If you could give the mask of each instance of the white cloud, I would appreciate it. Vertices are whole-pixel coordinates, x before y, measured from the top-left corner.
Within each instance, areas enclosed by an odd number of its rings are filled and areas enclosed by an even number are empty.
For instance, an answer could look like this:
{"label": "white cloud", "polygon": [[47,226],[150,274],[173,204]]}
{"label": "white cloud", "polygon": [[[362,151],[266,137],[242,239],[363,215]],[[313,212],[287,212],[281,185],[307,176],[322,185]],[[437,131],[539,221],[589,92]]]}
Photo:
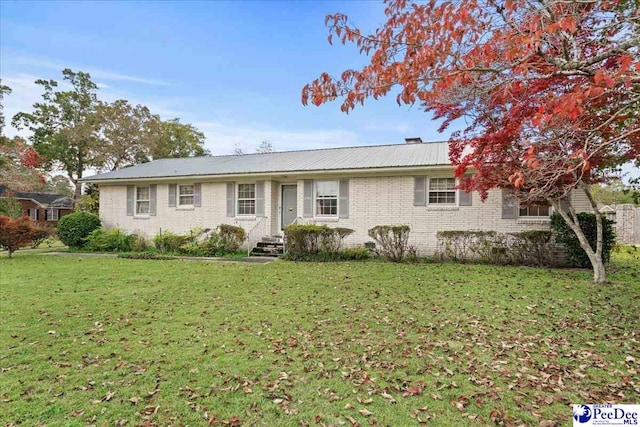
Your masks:
{"label": "white cloud", "polygon": [[244,152],[253,153],[262,141],[270,141],[275,151],[283,151],[338,147],[362,145],[355,132],[338,129],[287,130],[274,128],[254,126],[237,126],[230,124],[211,122],[197,122],[193,125],[206,134],[206,147],[215,155],[232,153],[237,144]]}
{"label": "white cloud", "polygon": [[169,83],[159,80],[130,75],[126,74],[118,73],[84,64],[74,64],[64,63],[48,58],[19,54],[12,52],[3,52],[3,62],[15,65],[20,65],[37,68],[51,69],[60,72],[65,68],[69,68],[75,71],[82,71],[87,72],[95,79],[99,79],[111,81],[125,81],[144,84],[160,86],[168,86]]}
{"label": "white cloud", "polygon": [[42,87],[35,84],[37,77],[26,74],[19,74],[8,76],[2,75],[2,83],[10,87],[12,92],[4,97],[3,102],[4,113],[6,122],[5,123],[4,133],[10,137],[17,135],[25,137],[30,134],[25,131],[19,131],[11,126],[11,121],[14,115],[20,112],[31,111],[33,104],[41,100]]}

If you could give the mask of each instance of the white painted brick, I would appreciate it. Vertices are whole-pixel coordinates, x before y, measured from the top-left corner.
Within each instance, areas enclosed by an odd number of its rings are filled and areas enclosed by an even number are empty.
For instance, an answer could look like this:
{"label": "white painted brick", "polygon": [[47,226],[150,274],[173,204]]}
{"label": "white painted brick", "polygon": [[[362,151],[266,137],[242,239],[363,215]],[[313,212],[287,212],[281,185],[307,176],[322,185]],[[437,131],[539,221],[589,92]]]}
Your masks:
{"label": "white painted brick", "polygon": [[[501,232],[513,232],[536,229],[548,229],[548,223],[525,223],[521,220],[501,218],[501,207],[502,199],[500,190],[492,190],[483,203],[478,194],[473,193],[473,205],[468,207],[454,207],[450,210],[440,210],[436,207],[413,206],[414,175],[408,176],[387,176],[350,178],[349,190],[350,202],[350,217],[346,219],[314,219],[315,223],[354,229],[355,233],[348,237],[345,243],[349,246],[357,246],[371,240],[367,235],[367,229],[377,225],[407,224],[411,227],[410,244],[416,247],[421,254],[430,254],[437,248],[436,232],[442,230],[493,230]],[[248,231],[257,223],[255,218],[226,218],[226,182],[202,182],[202,206],[188,210],[168,206],[168,184],[159,183],[157,187],[157,215],[143,218],[126,216],[126,185],[100,185],[100,216],[105,226],[116,227],[151,237],[162,229],[182,234],[195,227],[214,228],[222,223],[240,225]],[[278,226],[280,182],[265,180],[265,210],[270,235],[281,234]],[[572,203],[577,211],[588,211],[589,204],[583,192],[575,192],[572,196]],[[302,218],[303,200],[303,180],[298,180],[298,216]],[[429,176],[452,176],[440,173]]]}

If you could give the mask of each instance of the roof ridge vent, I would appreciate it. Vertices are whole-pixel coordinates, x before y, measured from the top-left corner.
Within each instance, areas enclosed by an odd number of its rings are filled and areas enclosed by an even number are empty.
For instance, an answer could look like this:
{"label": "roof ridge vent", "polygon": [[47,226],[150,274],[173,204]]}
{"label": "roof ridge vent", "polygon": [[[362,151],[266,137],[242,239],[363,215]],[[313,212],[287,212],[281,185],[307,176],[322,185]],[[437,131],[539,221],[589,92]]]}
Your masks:
{"label": "roof ridge vent", "polygon": [[421,137],[407,137],[409,138],[405,138],[406,145],[407,144],[419,144],[423,143]]}

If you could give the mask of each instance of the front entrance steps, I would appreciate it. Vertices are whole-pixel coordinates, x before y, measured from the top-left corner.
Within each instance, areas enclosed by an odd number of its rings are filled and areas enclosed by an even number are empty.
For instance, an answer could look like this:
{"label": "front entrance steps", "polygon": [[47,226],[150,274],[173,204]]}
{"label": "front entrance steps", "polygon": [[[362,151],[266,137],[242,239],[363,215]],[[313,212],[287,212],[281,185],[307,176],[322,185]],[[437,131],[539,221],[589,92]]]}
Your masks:
{"label": "front entrance steps", "polygon": [[271,236],[267,237],[263,237],[261,241],[257,243],[257,246],[252,249],[249,256],[264,256],[277,257],[283,255],[284,251],[284,241],[282,236]]}

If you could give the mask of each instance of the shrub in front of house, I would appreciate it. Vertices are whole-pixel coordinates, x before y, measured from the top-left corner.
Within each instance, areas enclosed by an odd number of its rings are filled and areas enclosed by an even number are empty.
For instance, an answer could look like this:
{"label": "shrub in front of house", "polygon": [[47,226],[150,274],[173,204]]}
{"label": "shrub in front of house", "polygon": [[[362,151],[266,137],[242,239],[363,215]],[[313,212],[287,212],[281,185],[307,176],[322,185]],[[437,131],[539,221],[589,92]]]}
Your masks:
{"label": "shrub in front of house", "polygon": [[33,250],[39,246],[48,239],[55,237],[56,231],[54,227],[41,224],[42,223],[34,223],[34,232],[32,236],[32,240],[30,246]]}
{"label": "shrub in front of house", "polygon": [[447,230],[437,232],[438,248],[436,252],[435,258],[441,261],[467,262],[472,261],[490,263],[498,263],[500,260],[503,264],[507,257],[507,250],[505,247],[504,234],[493,231],[467,230]]}
{"label": "shrub in front of house", "polygon": [[15,219],[0,215],[0,247],[8,251],[8,257],[11,258],[14,251],[30,245],[35,237],[36,231],[34,223],[30,218],[25,216]]}
{"label": "shrub in front of house", "polygon": [[494,231],[454,230],[437,232],[438,249],[434,258],[441,261],[472,262],[478,262],[490,264],[505,264],[543,266],[552,266],[558,264],[555,257],[552,237],[553,232],[549,230],[535,230],[512,233],[502,233]]}
{"label": "shrub in front of house", "polygon": [[287,252],[283,257],[283,259],[291,261],[314,262],[325,262],[348,261],[360,261],[369,259],[371,256],[369,251],[364,248],[348,248],[333,252],[322,251],[313,253],[297,253]]}
{"label": "shrub in front of house", "polygon": [[148,241],[143,236],[136,234],[131,234],[129,243],[130,245],[130,250],[133,252],[144,252],[150,249]]}
{"label": "shrub in front of house", "polygon": [[436,258],[448,261],[466,262],[472,260],[495,264],[508,262],[508,252],[506,238],[505,234],[494,231],[474,231],[446,230],[437,233],[438,247]]}
{"label": "shrub in front of house", "polygon": [[[586,253],[580,246],[577,236],[566,223],[559,213],[554,213],[551,218],[551,226],[555,233],[555,241],[561,244],[567,249],[568,261],[571,266],[588,268],[591,267],[591,263]],[[613,225],[614,221],[608,219],[602,216],[603,236],[602,259],[605,263],[609,262],[611,252],[615,244],[616,238],[615,230]],[[597,222],[594,214],[582,212],[577,214],[579,223],[590,245],[595,251],[597,239]]]}
{"label": "shrub in front of house", "polygon": [[159,253],[166,254],[172,254],[194,256],[216,256],[220,257],[237,252],[245,239],[245,232],[243,228],[231,225],[222,224],[215,231],[207,228],[195,228],[190,230],[184,235],[177,234],[167,231],[163,231],[157,234],[153,240],[155,248]]}
{"label": "shrub in front of house", "polygon": [[153,241],[154,245],[158,252],[163,253],[175,253],[179,252],[180,248],[184,245],[188,243],[188,236],[179,235],[168,231],[161,231],[153,237]]}
{"label": "shrub in front of house", "polygon": [[86,212],[74,212],[60,218],[57,227],[58,238],[66,245],[73,248],[81,248],[85,246],[87,238],[91,232],[99,228],[101,225],[100,219],[96,215]]}
{"label": "shrub in front of house", "polygon": [[84,249],[91,251],[102,252],[127,252],[132,251],[132,243],[134,236],[125,232],[118,228],[112,228],[108,229],[104,228],[98,228],[90,233],[86,240],[86,244]]}
{"label": "shrub in front of house", "polygon": [[558,261],[554,255],[553,238],[553,232],[550,230],[531,230],[513,233],[508,233],[507,238],[509,259],[512,264],[517,265],[544,266],[554,266],[558,264]]}
{"label": "shrub in front of house", "polygon": [[223,254],[238,251],[245,240],[246,234],[244,228],[237,226],[226,224],[220,224],[217,228],[217,235],[219,239],[217,243],[219,251],[221,250]]}
{"label": "shrub in front of house", "polygon": [[409,225],[378,225],[368,230],[368,236],[374,240],[376,244],[376,252],[389,260],[395,262],[402,262],[409,253],[411,249],[408,244],[410,229]]}
{"label": "shrub in front of house", "polygon": [[310,225],[290,225],[284,229],[285,241],[285,246],[287,253],[294,257],[304,254],[331,253],[335,253],[339,252],[345,238],[355,231],[347,228],[331,228],[324,225]]}

